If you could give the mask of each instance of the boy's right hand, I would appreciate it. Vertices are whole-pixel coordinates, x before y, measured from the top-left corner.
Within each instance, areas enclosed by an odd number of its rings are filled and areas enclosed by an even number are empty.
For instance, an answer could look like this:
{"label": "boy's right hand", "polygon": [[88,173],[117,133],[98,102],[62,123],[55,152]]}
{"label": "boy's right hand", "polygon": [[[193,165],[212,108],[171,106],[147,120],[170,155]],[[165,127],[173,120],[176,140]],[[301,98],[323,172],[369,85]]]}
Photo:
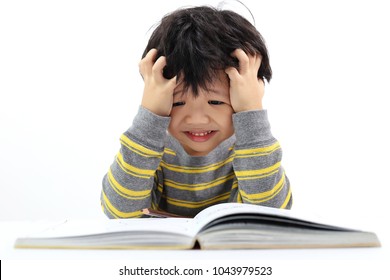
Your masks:
{"label": "boy's right hand", "polygon": [[176,86],[176,76],[169,80],[163,77],[163,70],[166,64],[166,59],[163,55],[156,60],[157,53],[157,49],[151,49],[143,59],[139,62],[139,69],[145,84],[141,105],[155,114],[162,116],[169,116],[172,109],[173,97],[173,93]]}

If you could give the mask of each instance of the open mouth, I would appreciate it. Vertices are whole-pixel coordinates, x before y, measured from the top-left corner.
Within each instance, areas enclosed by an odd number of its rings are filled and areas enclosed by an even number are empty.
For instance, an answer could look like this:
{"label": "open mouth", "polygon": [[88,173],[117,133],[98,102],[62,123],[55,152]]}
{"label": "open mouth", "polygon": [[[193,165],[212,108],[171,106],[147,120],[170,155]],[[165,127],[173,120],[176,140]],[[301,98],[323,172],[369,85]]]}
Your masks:
{"label": "open mouth", "polygon": [[216,131],[212,130],[209,130],[205,131],[186,131],[185,133],[192,141],[199,142],[203,142],[208,140],[215,135]]}

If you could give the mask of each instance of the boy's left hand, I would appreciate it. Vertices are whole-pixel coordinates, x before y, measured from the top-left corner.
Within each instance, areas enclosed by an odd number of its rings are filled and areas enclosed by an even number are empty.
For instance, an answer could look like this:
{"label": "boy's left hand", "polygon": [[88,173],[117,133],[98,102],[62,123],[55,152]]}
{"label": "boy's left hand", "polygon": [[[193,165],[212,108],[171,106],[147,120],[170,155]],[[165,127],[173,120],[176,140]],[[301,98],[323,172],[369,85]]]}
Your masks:
{"label": "boy's left hand", "polygon": [[230,97],[231,105],[236,113],[239,112],[253,110],[262,110],[262,101],[264,94],[264,82],[257,77],[258,70],[261,64],[261,55],[252,56],[247,54],[241,49],[237,49],[231,54],[239,60],[239,67],[238,71],[235,67],[230,67],[225,70],[226,75],[227,74],[230,80]]}

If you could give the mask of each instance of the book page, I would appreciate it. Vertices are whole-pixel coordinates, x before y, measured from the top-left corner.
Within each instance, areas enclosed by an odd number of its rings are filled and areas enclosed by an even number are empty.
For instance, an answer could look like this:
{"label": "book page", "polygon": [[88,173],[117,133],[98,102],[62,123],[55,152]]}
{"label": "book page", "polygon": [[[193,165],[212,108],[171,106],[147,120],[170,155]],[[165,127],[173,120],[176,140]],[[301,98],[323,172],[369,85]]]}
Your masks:
{"label": "book page", "polygon": [[197,234],[205,225],[214,220],[224,216],[243,213],[258,214],[268,215],[277,217],[281,217],[289,219],[296,219],[305,221],[313,223],[318,223],[314,217],[307,214],[298,213],[292,210],[281,209],[262,206],[249,204],[237,203],[221,203],[210,207],[205,209],[199,213],[194,218],[192,222],[193,223],[192,230],[193,230],[192,234]]}
{"label": "book page", "polygon": [[107,234],[117,232],[128,232],[143,231],[151,233],[170,233],[191,236],[189,226],[191,219],[179,218],[147,218],[143,219],[118,219],[96,220],[66,220],[54,223],[38,232],[28,234],[27,237],[44,238],[78,236],[85,236],[99,234]]}

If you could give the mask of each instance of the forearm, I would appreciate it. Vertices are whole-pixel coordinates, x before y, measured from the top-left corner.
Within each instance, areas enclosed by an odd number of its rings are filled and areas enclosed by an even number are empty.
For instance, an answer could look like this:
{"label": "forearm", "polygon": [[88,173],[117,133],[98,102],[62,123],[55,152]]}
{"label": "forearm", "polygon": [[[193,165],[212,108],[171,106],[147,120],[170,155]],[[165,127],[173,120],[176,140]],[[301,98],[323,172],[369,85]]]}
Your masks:
{"label": "forearm", "polygon": [[107,216],[111,218],[126,218],[137,217],[141,215],[140,210],[151,206],[153,192],[155,188],[155,181],[156,171],[160,164],[164,148],[167,127],[169,123],[169,118],[157,116],[141,107],[138,113],[134,119],[133,124],[121,137],[121,147],[112,164],[109,170],[103,179],[103,187],[101,197],[101,201],[103,209]]}
{"label": "forearm", "polygon": [[282,151],[278,141],[272,135],[266,110],[257,110],[255,111],[248,111],[235,114],[233,119],[237,141],[235,147],[235,157],[233,163],[234,171],[237,178],[239,195],[244,203],[256,204],[280,208],[291,208],[291,193],[288,179],[281,164],[282,156]]}

